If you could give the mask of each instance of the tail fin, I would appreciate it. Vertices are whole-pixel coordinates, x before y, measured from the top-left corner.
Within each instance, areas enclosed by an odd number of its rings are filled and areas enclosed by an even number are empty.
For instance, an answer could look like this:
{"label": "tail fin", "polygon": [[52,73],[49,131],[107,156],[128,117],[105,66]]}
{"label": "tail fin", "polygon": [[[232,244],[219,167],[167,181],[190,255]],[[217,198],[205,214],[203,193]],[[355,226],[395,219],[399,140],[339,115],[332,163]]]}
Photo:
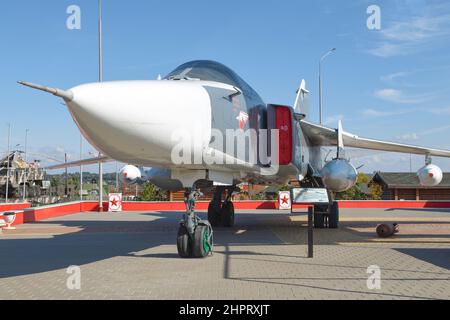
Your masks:
{"label": "tail fin", "polygon": [[298,113],[304,114],[308,119],[309,117],[309,100],[308,98],[309,92],[306,88],[306,84],[305,80],[302,80],[301,84],[297,92],[297,95],[294,106],[295,112]]}

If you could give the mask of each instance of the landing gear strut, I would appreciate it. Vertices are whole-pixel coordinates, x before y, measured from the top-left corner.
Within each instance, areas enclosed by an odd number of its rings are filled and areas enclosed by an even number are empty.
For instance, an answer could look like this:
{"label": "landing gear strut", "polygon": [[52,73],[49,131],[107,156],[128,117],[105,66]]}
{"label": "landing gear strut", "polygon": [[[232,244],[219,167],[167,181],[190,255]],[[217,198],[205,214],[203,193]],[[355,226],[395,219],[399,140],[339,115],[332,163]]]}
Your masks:
{"label": "landing gear strut", "polygon": [[[213,227],[226,227],[230,228],[234,227],[235,219],[235,213],[234,206],[231,200],[231,198],[234,188],[217,187],[213,199],[209,205],[208,212],[208,219],[210,223]],[[222,203],[222,193],[227,192],[226,200]]]}
{"label": "landing gear strut", "polygon": [[185,195],[186,213],[183,219],[180,223],[177,240],[177,247],[179,256],[183,258],[204,258],[213,252],[213,230],[211,225],[208,221],[202,220],[195,214],[195,203],[202,195],[200,191],[194,187],[186,192]]}
{"label": "landing gear strut", "polygon": [[330,200],[330,204],[323,204],[315,206],[314,221],[314,227],[318,229],[322,229],[326,228],[331,229],[339,229],[339,217],[340,215],[338,203],[334,201],[334,197],[332,193],[328,190],[328,195]]}
{"label": "landing gear strut", "polygon": [[329,204],[319,205],[315,205],[314,216],[314,227],[317,229],[322,229],[326,228],[331,229],[339,229],[339,208],[337,202],[333,202]]}

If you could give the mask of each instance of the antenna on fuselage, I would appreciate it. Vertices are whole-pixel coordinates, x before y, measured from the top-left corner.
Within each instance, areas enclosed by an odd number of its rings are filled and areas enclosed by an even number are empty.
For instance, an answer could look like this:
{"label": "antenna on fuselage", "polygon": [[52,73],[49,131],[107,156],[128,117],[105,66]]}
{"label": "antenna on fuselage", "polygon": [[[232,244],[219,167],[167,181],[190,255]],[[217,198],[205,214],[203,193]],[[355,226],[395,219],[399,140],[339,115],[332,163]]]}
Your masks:
{"label": "antenna on fuselage", "polygon": [[294,105],[294,109],[296,113],[303,114],[308,118],[309,118],[309,100],[308,98],[309,92],[306,88],[306,81],[303,79],[297,92],[296,100],[295,101]]}

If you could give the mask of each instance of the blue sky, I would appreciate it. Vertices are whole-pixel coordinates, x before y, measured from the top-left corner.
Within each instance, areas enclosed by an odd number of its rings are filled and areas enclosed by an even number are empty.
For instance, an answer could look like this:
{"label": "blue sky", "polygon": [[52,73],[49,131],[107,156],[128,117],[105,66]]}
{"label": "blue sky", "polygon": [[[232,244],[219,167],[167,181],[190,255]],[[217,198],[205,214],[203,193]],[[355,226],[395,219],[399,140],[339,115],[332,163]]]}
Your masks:
{"label": "blue sky", "polygon": [[[324,63],[325,76],[324,101],[326,125],[333,126],[342,118],[346,131],[369,137],[450,149],[450,4],[446,1],[399,0],[393,1],[298,1],[248,0],[208,1],[104,0],[104,80],[155,79],[158,74],[167,74],[178,65],[192,59],[210,59],[219,61],[231,67],[254,87],[267,103],[293,104],[296,90],[302,78],[306,78],[311,94],[312,119],[318,119],[318,60],[323,53],[335,46],[338,51]],[[57,98],[17,86],[16,80],[25,80],[65,88],[97,80],[97,2],[92,0],[55,0],[29,1],[17,0],[5,2],[0,13],[0,37],[2,41],[0,65],[0,152],[6,151],[7,122],[13,125],[13,145],[24,143],[25,128],[30,129],[30,149],[36,154],[45,153],[62,160],[65,149],[73,160],[79,157],[79,133],[68,112]],[[410,156],[365,152],[354,152],[356,165],[365,164],[365,170],[410,171]],[[66,29],[67,7],[73,4],[81,7],[81,30]],[[381,8],[381,30],[368,30],[366,8],[373,3]],[[436,159],[437,165],[450,172],[450,160]],[[423,158],[413,156],[413,171],[423,165]],[[86,146],[84,152],[87,156],[93,148]]]}

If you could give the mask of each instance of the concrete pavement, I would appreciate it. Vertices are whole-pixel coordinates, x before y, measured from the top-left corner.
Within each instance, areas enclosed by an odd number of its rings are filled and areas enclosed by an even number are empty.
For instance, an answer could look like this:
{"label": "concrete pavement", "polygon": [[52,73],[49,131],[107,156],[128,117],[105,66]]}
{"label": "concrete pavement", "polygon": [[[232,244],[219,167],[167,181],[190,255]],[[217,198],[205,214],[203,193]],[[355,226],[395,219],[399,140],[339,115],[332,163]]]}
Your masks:
{"label": "concrete pavement", "polygon": [[[203,260],[178,258],[175,241],[180,213],[163,213],[151,212],[114,214],[82,213],[50,220],[40,223],[23,225],[14,231],[6,231],[0,237],[0,299],[261,299],[450,299],[450,210],[343,210],[341,230],[315,230],[315,259],[306,259],[306,216],[263,211],[240,212],[234,229],[215,229],[216,246],[214,255]],[[374,230],[379,222],[400,219],[400,234],[391,239],[377,239]],[[381,273],[381,290],[369,290],[367,268],[372,265],[379,266]],[[81,290],[70,290],[67,285],[68,279],[73,280],[66,270],[70,266],[79,266],[81,273]]]}

